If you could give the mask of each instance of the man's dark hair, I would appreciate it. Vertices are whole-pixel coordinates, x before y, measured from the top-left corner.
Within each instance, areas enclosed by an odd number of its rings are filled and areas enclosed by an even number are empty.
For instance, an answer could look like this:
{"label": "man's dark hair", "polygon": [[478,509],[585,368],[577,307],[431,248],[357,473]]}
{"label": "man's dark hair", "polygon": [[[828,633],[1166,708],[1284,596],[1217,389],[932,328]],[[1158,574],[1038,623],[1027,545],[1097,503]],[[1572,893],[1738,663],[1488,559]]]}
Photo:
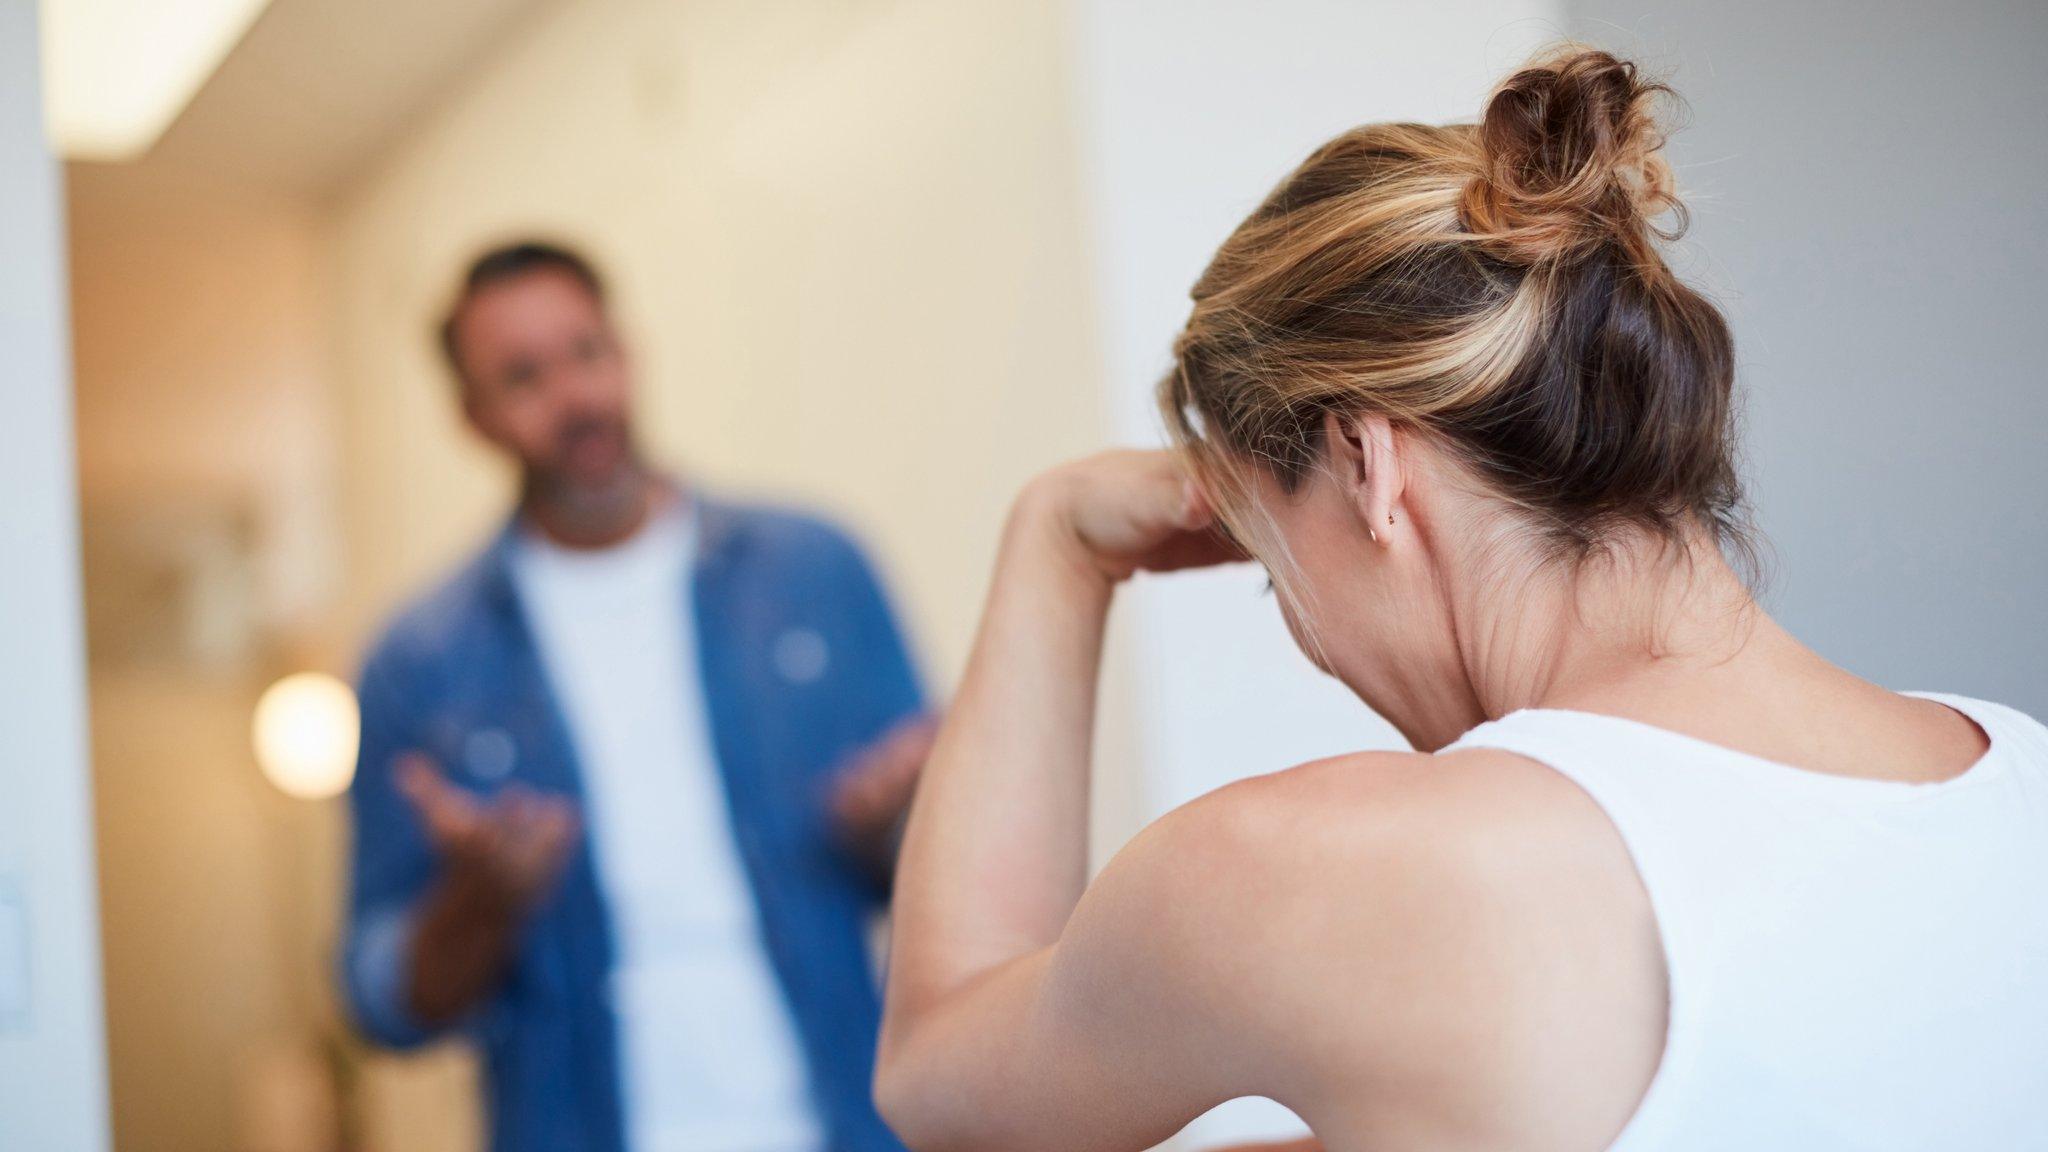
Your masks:
{"label": "man's dark hair", "polygon": [[474,297],[489,287],[536,271],[551,270],[567,274],[583,286],[598,303],[603,304],[605,293],[602,279],[591,262],[581,254],[565,246],[540,240],[528,239],[498,246],[484,252],[471,263],[462,280],[458,293],[447,309],[439,328],[440,345],[444,357],[458,379],[466,379],[458,345],[456,326],[463,311]]}

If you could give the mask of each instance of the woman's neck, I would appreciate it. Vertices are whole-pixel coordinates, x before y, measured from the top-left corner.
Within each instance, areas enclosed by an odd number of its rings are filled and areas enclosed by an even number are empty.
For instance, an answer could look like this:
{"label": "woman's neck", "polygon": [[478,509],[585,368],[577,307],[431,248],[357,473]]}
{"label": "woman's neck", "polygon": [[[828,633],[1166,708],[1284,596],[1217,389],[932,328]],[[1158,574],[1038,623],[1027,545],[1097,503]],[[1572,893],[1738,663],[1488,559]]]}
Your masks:
{"label": "woman's neck", "polygon": [[1611,695],[1621,686],[1713,669],[1724,672],[1785,655],[1780,649],[1798,645],[1761,615],[1744,584],[1704,534],[1669,547],[1646,538],[1575,566],[1529,562],[1518,579],[1501,579],[1498,565],[1479,563],[1475,557],[1453,558],[1450,573],[1490,572],[1485,583],[1454,575],[1443,580],[1452,642],[1420,677],[1405,668],[1383,709],[1419,749],[1441,748],[1474,725],[1524,708],[1582,706]]}
{"label": "woman's neck", "polygon": [[1647,674],[1664,675],[1739,662],[1751,651],[1761,616],[1746,587],[1707,536],[1697,534],[1671,545],[1647,537],[1623,544],[1577,567],[1553,565],[1533,573],[1512,596],[1476,594],[1461,615],[1473,625],[1461,630],[1461,652],[1474,695],[1488,719],[1524,708],[1552,706],[1598,694],[1616,683]]}

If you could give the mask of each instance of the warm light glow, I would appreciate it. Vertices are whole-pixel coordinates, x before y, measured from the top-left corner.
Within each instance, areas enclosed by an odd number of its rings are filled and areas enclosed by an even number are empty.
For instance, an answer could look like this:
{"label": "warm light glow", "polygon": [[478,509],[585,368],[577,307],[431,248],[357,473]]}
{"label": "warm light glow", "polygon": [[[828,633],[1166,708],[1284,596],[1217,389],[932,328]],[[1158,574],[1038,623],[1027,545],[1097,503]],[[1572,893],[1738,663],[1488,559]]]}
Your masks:
{"label": "warm light glow", "polygon": [[357,701],[349,687],[334,677],[307,671],[282,678],[263,693],[254,713],[253,738],[257,759],[266,778],[286,794],[303,799],[324,799],[341,793],[352,780],[359,738]]}
{"label": "warm light glow", "polygon": [[41,0],[42,58],[45,123],[57,150],[67,158],[103,160],[127,159],[148,149],[182,110],[270,0]]}

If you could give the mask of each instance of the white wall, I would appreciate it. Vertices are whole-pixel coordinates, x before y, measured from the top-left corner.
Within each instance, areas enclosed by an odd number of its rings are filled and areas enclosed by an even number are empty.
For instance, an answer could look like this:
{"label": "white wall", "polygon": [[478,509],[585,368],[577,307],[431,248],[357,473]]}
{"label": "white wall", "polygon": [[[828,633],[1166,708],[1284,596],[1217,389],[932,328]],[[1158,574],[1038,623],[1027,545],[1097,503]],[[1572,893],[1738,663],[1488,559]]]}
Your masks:
{"label": "white wall", "polygon": [[[1537,43],[1559,35],[1558,7],[1547,0],[1481,0],[1425,5],[1386,0],[1076,0],[1077,111],[1085,136],[1083,168],[1107,378],[1119,438],[1134,443],[1158,442],[1161,425],[1152,405],[1152,385],[1168,365],[1170,340],[1187,316],[1187,290],[1227,232],[1313,147],[1346,128],[1369,121],[1471,119],[1497,75]],[[1344,751],[1403,746],[1398,735],[1339,685],[1315,672],[1292,646],[1270,598],[1259,597],[1263,574],[1248,568],[1142,582],[1125,603],[1136,610],[1129,651],[1140,667],[1138,725],[1145,796],[1133,819],[1149,817],[1229,780]],[[1290,1130],[1295,1124],[1277,1105],[1232,1104],[1197,1123],[1187,1136],[1208,1143]]]}
{"label": "white wall", "polygon": [[69,382],[57,170],[43,139],[38,93],[36,12],[33,0],[0,0],[0,345],[7,360],[0,386],[0,702],[0,1148],[89,1152],[107,1146],[103,1042],[86,751]]}
{"label": "white wall", "polygon": [[1668,69],[1691,107],[1691,123],[1671,143],[1695,216],[1684,268],[1716,292],[1735,326],[1752,494],[1775,552],[1766,598],[1779,620],[1830,659],[1891,688],[1963,691],[2048,716],[2048,380],[2048,118],[2048,5],[2028,0],[1873,5],[1850,0],[1720,0],[1573,0],[1574,28]]}

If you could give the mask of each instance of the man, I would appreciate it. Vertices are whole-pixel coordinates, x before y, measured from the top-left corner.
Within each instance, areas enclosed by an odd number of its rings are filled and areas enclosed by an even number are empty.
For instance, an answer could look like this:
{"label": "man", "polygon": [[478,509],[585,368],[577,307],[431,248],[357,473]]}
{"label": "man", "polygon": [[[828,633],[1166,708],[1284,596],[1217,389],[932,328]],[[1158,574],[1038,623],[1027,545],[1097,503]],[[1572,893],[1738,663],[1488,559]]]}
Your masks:
{"label": "man", "polygon": [[814,518],[717,502],[650,469],[635,451],[628,411],[630,369],[592,266],[569,250],[529,242],[488,252],[470,268],[441,332],[468,423],[520,468],[519,506],[493,542],[443,586],[401,615],[367,661],[361,678],[362,748],[351,796],[356,834],[341,982],[356,1019],[372,1039],[402,1048],[460,1029],[483,1047],[492,1148],[505,1152],[901,1152],[868,1101],[879,1000],[866,955],[865,921],[885,901],[896,827],[931,739],[913,669],[874,575],[850,540]]}

